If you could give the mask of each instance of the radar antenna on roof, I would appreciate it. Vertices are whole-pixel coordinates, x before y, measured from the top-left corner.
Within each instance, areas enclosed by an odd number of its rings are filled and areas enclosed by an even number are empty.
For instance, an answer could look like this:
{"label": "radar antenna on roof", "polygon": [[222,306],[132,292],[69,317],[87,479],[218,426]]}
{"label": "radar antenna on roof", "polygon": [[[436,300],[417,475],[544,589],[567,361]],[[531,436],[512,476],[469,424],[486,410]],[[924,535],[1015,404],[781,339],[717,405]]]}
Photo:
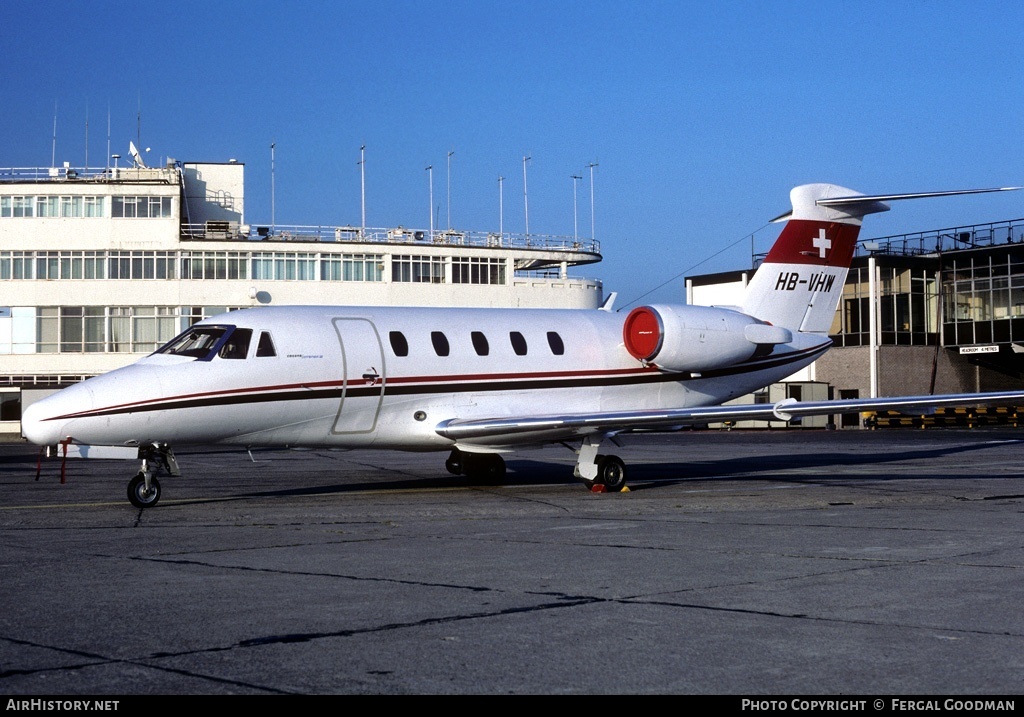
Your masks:
{"label": "radar antenna on roof", "polygon": [[142,159],[140,154],[137,148],[134,144],[134,142],[130,141],[130,153],[134,161],[137,168],[147,168],[147,166]]}

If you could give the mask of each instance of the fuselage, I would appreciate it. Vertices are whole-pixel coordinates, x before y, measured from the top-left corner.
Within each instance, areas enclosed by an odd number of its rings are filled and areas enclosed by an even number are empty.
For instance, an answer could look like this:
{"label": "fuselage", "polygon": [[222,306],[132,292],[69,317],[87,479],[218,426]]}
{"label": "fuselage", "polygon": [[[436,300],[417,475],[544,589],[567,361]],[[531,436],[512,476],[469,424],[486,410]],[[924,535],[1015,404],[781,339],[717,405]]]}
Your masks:
{"label": "fuselage", "polygon": [[415,450],[445,450],[455,443],[436,432],[438,424],[447,420],[692,407],[719,404],[779,380],[818,358],[831,342],[818,335],[793,334],[788,343],[751,349],[751,356],[738,361],[726,351],[716,354],[727,333],[733,346],[744,325],[757,321],[729,309],[680,306],[673,309],[686,322],[703,328],[685,336],[702,358],[699,371],[676,365],[670,369],[633,357],[623,343],[625,314],[599,310],[459,309],[385,307],[272,307],[243,310],[204,320],[158,351],[129,366],[75,385],[26,408],[22,431],[31,442],[48,446],[63,441],[95,445],[218,443],[254,446],[371,446]]}

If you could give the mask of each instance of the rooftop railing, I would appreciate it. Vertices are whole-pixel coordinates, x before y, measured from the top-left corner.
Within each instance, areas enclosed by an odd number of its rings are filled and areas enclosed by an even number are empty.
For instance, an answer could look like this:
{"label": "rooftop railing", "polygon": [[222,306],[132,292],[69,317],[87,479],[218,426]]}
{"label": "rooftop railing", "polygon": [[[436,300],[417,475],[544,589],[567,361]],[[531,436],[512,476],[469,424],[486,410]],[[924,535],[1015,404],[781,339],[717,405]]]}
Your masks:
{"label": "rooftop railing", "polygon": [[485,248],[556,251],[586,254],[600,254],[600,244],[596,240],[554,235],[502,233],[453,230],[425,230],[397,227],[388,229],[344,226],[256,225],[240,225],[234,222],[208,221],[202,224],[182,224],[182,237],[191,240],[259,241],[276,242],[342,242],[380,244],[403,244],[411,247],[439,245],[461,246]]}
{"label": "rooftop railing", "polygon": [[35,182],[118,182],[122,181],[143,182],[178,183],[180,179],[179,170],[176,166],[151,168],[131,167],[107,167],[103,168],[85,167],[71,167],[66,165],[59,167],[37,168],[0,168],[0,183]]}
{"label": "rooftop railing", "polygon": [[860,256],[879,254],[902,256],[916,256],[934,254],[958,250],[983,248],[1011,244],[1024,243],[1024,219],[1014,219],[1003,221],[888,236],[857,241],[856,254]]}

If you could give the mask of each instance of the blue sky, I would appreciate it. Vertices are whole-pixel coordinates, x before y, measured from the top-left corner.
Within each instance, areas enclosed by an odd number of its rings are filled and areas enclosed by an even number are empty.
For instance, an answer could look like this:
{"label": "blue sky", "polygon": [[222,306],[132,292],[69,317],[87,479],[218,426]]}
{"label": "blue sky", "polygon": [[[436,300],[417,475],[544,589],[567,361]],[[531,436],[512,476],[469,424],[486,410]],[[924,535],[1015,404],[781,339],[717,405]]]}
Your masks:
{"label": "blue sky", "polygon": [[[240,161],[246,164],[246,219],[254,224],[270,222],[270,143],[275,142],[274,203],[277,224],[359,224],[360,214],[359,147],[366,145],[367,225],[427,227],[430,220],[428,165],[433,165],[435,217],[447,225],[449,178],[453,227],[495,231],[499,221],[499,176],[504,176],[504,230],[524,231],[522,158],[528,155],[530,233],[573,235],[573,175],[577,175],[579,234],[590,234],[589,169],[594,162],[594,226],[605,260],[574,273],[604,279],[606,291],[619,291],[620,305],[683,273],[704,273],[749,267],[751,233],[758,252],[767,249],[778,230],[765,222],[788,209],[788,190],[797,184],[827,180],[868,194],[1024,184],[1024,54],[1020,42],[1024,6],[1011,2],[809,1],[752,2],[564,1],[237,0],[113,1],[1,0],[0,5],[0,137],[4,138],[0,166],[50,166],[56,106],[56,161],[85,164],[87,118],[89,165],[104,164],[109,111],[112,151],[123,155],[138,134],[151,165],[169,156],[184,161]],[[864,237],[1024,217],[1024,192],[899,203],[887,214],[867,218]],[[645,297],[645,301],[682,300],[682,276]]]}

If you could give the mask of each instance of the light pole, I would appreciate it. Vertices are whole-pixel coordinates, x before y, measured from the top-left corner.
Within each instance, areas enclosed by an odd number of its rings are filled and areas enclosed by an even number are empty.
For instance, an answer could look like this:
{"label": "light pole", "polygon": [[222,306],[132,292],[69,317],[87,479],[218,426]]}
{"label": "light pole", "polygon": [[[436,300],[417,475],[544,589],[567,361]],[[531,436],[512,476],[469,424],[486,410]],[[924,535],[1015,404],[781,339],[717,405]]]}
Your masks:
{"label": "light pole", "polygon": [[430,239],[433,243],[434,231],[433,200],[432,165],[429,165],[425,168],[429,176],[429,191],[430,213]]}
{"label": "light pole", "polygon": [[527,163],[531,160],[531,156],[523,156],[523,170],[524,202],[525,234],[528,242],[529,236],[529,227],[528,204],[527,177]]}
{"label": "light pole", "polygon": [[573,197],[574,219],[574,242],[578,242],[577,199],[577,191],[578,181],[583,177],[576,175],[572,175],[571,177],[573,181]]}
{"label": "light pole", "polygon": [[596,162],[588,165],[590,172],[590,184],[591,206],[591,241],[595,241],[594,214],[594,168],[598,166]]}
{"label": "light pole", "polygon": [[451,163],[451,159],[454,154],[454,149],[447,154],[447,229],[451,231],[451,217],[450,212],[451,198],[450,185]]}
{"label": "light pole", "polygon": [[498,179],[499,193],[499,240],[503,239],[503,185],[504,177],[499,175]]}
{"label": "light pole", "polygon": [[365,201],[365,144],[360,147],[361,158],[358,164],[360,165],[361,183],[361,236],[365,234],[366,224]]}
{"label": "light pole", "polygon": [[270,146],[271,152],[271,209],[272,213],[271,232],[272,236],[275,232],[276,223],[275,210],[275,150],[276,142],[272,142]]}

